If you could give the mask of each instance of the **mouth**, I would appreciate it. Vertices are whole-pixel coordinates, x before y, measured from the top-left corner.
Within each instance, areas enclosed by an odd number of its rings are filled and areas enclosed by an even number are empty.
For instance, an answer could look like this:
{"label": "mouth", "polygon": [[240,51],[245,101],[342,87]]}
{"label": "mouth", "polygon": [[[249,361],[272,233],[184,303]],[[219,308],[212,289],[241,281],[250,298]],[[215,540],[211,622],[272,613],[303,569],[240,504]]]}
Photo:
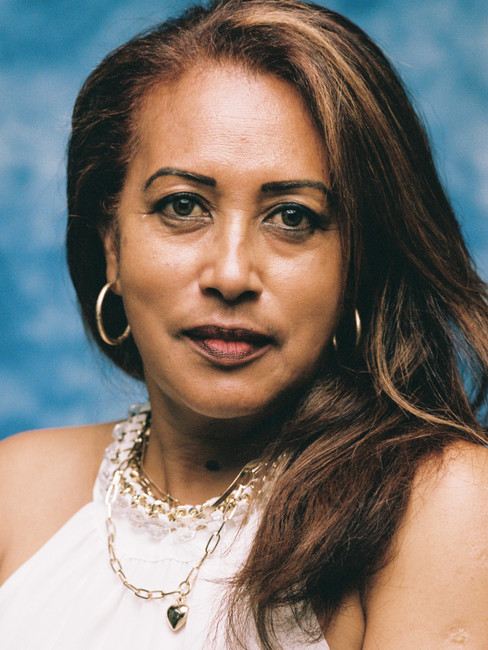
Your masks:
{"label": "mouth", "polygon": [[193,328],[183,332],[193,345],[204,357],[229,365],[234,365],[252,360],[262,355],[273,342],[273,339],[256,331],[243,328],[230,328],[213,325],[206,325]]}

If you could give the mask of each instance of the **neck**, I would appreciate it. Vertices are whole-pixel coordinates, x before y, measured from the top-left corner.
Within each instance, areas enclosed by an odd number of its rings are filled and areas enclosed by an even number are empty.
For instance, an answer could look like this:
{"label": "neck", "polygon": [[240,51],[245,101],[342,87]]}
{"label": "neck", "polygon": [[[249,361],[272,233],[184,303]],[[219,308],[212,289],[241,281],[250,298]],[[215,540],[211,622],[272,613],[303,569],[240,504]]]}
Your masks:
{"label": "neck", "polygon": [[221,494],[235,478],[247,463],[260,457],[268,443],[279,430],[278,418],[267,417],[266,422],[246,420],[224,420],[202,419],[189,415],[185,417],[175,408],[168,409],[166,404],[159,401],[156,396],[156,400],[152,399],[151,432],[146,452],[144,465],[146,473],[163,491],[168,492],[183,504],[200,504]]}

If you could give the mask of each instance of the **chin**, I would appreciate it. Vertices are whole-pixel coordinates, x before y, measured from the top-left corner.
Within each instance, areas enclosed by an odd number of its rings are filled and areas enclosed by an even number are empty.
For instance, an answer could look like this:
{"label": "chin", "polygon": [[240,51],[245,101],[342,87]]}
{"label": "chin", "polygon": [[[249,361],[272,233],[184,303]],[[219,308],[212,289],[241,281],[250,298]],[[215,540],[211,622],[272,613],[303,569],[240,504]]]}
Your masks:
{"label": "chin", "polygon": [[263,396],[256,387],[250,395],[245,395],[242,391],[229,395],[227,400],[224,395],[219,396],[215,393],[207,399],[196,400],[192,405],[188,404],[193,411],[204,417],[220,420],[234,420],[239,419],[257,422],[274,414],[286,411],[291,407],[300,391],[280,393],[273,396],[268,395],[266,400],[262,400]]}
{"label": "chin", "polygon": [[210,404],[207,402],[199,407],[192,409],[196,412],[205,417],[214,419],[227,420],[244,419],[248,418],[255,419],[259,419],[265,417],[275,410],[272,406],[252,403],[226,403],[228,402]]}

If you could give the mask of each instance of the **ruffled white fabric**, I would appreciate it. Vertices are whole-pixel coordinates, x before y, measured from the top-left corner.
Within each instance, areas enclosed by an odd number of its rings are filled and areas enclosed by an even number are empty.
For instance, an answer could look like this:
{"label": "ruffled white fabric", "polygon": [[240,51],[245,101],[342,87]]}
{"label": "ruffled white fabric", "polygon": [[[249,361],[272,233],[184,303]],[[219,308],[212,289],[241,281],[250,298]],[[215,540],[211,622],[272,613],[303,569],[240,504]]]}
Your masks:
{"label": "ruffled white fabric", "polygon": [[[221,605],[226,589],[225,581],[233,575],[246,557],[256,528],[256,517],[240,528],[238,521],[230,520],[222,532],[222,540],[214,554],[205,561],[188,598],[189,613],[186,625],[176,632],[170,629],[166,619],[167,608],[174,603],[175,596],[153,601],[142,600],[124,587],[109,565],[105,524],[106,511],[104,496],[108,478],[107,470],[120,443],[120,427],[114,432],[115,442],[107,450],[94,490],[94,500],[80,510],[39,550],[16,571],[0,588],[0,649],[8,650],[230,650],[224,638],[225,608]],[[116,547],[118,556],[129,580],[138,587],[166,590],[176,588],[202,556],[209,537],[209,530],[197,530],[191,539],[184,539],[174,531],[163,537],[149,534],[144,526],[136,526],[131,519],[113,512],[117,528]],[[325,640],[311,645],[304,642],[297,630],[287,628],[282,640],[283,647],[292,650],[305,649],[328,650]],[[243,640],[249,650],[260,649],[253,630],[249,625]]]}

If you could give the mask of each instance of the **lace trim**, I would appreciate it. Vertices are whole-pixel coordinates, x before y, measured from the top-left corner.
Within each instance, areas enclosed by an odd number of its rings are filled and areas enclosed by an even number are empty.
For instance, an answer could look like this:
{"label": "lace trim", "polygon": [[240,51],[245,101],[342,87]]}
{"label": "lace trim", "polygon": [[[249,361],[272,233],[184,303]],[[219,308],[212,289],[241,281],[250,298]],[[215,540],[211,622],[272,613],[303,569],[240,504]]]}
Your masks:
{"label": "lace trim", "polygon": [[[119,491],[112,507],[112,511],[114,519],[125,518],[136,528],[142,528],[156,538],[163,538],[170,533],[175,533],[181,541],[188,541],[194,538],[198,530],[205,530],[211,533],[218,530],[223,520],[222,510],[218,508],[208,512],[209,508],[217,501],[218,497],[213,498],[200,505],[181,505],[172,510],[168,504],[145,492],[128,467],[122,474]],[[115,472],[128,457],[136,440],[144,426],[150,409],[150,403],[141,405],[134,405],[129,410],[129,416],[127,420],[116,425],[113,431],[114,441],[106,450],[99,474],[99,494],[104,499]],[[247,514],[252,487],[245,488],[241,499],[231,520],[234,525],[240,524]]]}

